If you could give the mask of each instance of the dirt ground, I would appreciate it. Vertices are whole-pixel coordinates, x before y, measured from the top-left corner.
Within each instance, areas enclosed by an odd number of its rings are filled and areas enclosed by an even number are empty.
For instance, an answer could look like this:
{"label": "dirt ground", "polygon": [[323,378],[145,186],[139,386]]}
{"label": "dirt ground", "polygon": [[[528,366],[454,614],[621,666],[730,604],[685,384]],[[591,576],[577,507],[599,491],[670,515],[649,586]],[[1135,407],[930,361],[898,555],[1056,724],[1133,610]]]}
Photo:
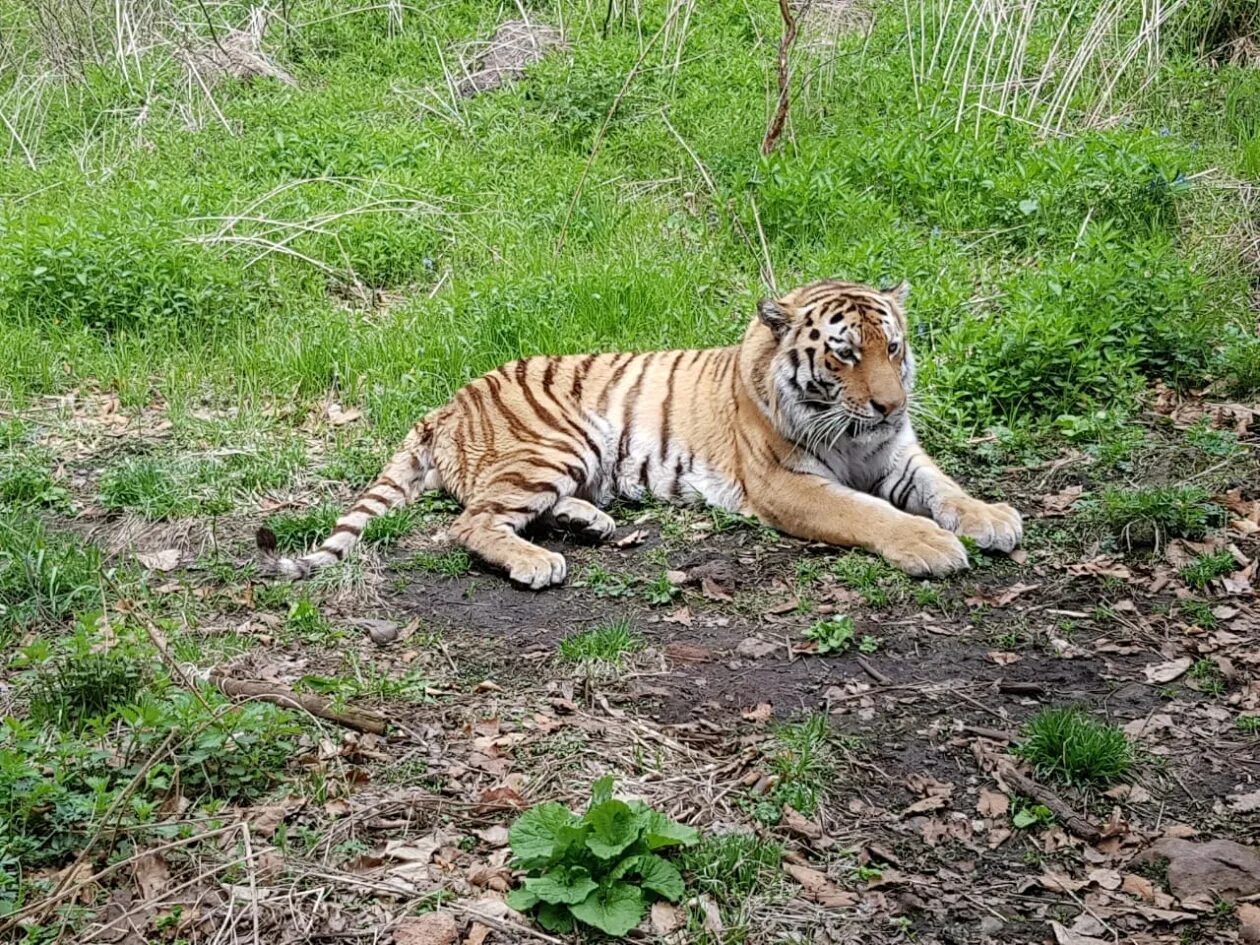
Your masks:
{"label": "dirt ground", "polygon": [[[752,832],[785,848],[784,869],[736,907],[700,892],[632,937],[675,942],[964,943],[1221,943],[1241,941],[1260,884],[1229,905],[1178,876],[1176,854],[1151,856],[1171,840],[1255,842],[1260,833],[1260,736],[1238,720],[1260,710],[1260,614],[1254,593],[1260,522],[1256,438],[1245,436],[1243,457],[1228,465],[1176,453],[1179,434],[1164,418],[1152,418],[1163,466],[1141,460],[1144,476],[1202,478],[1226,498],[1233,522],[1198,545],[1178,540],[1131,551],[1086,524],[1082,501],[1100,487],[1095,465],[1080,452],[969,481],[979,494],[1011,501],[1026,514],[1027,542],[1012,558],[977,555],[971,572],[927,585],[882,573],[871,583],[845,578],[835,549],[805,545],[746,522],[664,508],[617,509],[618,536],[598,549],[552,534],[539,539],[569,556],[570,584],[540,594],[519,590],[475,563],[467,573],[441,577],[418,566],[417,552],[444,550],[443,512],[387,552],[365,550],[359,565],[310,588],[340,637],[325,643],[296,642],[282,634],[286,604],[267,602],[267,583],[199,569],[152,576],[168,591],[201,600],[196,634],[218,674],[291,686],[317,675],[423,679],[422,693],[353,701],[389,719],[385,737],[330,725],[296,762],[319,786],[202,824],[207,836],[135,863],[84,900],[98,909],[85,942],[167,941],[304,942],[555,941],[502,904],[512,880],[505,830],[522,808],[553,799],[580,808],[595,777],[614,773],[620,795],[641,798],[708,833]],[[1029,800],[1012,749],[1025,722],[1042,708],[1073,705],[1121,726],[1139,749],[1134,775],[1106,793],[1033,780],[1039,795]],[[779,803],[785,726],[825,717],[830,731],[811,763],[822,781],[817,813],[806,817]],[[557,653],[562,639],[623,620],[644,644],[619,665],[566,663]],[[1178,568],[1203,548],[1232,549],[1238,568],[1192,593]],[[802,635],[815,622],[839,614],[854,618],[855,646],[820,656]],[[433,908],[455,921],[438,939],[417,915]],[[1017,812],[1045,803],[1055,814],[1018,827]],[[224,542],[247,560],[247,523]],[[161,895],[145,896],[146,870],[161,867]],[[131,534],[161,545],[169,532]]]}

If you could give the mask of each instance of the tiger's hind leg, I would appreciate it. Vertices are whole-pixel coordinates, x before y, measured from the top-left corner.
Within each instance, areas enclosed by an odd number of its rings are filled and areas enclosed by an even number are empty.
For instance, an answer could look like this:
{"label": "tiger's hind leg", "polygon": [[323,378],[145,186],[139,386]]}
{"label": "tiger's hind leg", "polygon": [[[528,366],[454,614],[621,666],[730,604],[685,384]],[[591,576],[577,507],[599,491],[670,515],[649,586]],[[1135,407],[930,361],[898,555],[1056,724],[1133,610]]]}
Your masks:
{"label": "tiger's hind leg", "polygon": [[563,583],[567,570],[565,558],[525,539],[519,533],[538,518],[550,515],[578,486],[568,475],[558,475],[546,465],[532,465],[529,461],[518,458],[491,471],[476,491],[465,503],[465,511],[452,523],[451,534],[456,540],[490,564],[506,570],[514,582],[536,589]]}
{"label": "tiger's hind leg", "polygon": [[591,503],[573,496],[568,496],[558,500],[551,510],[550,517],[557,525],[577,532],[595,541],[605,541],[615,533],[616,524],[612,517]]}

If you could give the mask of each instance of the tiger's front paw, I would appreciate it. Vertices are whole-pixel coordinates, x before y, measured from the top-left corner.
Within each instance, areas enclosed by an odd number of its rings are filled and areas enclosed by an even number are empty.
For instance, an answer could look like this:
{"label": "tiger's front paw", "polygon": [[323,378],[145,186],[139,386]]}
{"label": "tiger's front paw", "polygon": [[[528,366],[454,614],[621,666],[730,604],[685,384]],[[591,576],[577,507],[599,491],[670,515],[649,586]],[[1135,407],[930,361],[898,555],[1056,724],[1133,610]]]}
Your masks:
{"label": "tiger's front paw", "polygon": [[561,555],[539,547],[535,547],[527,551],[523,552],[507,563],[510,579],[516,583],[537,590],[563,583],[567,570],[566,559]]}
{"label": "tiger's front paw", "polygon": [[900,530],[877,549],[879,553],[891,564],[913,577],[940,577],[969,567],[966,550],[955,535],[924,519],[917,519],[904,530]]}
{"label": "tiger's front paw", "polygon": [[972,538],[980,548],[1008,552],[1014,549],[1022,539],[1022,520],[1019,512],[1006,503],[989,504],[964,495],[943,499],[935,513],[934,519],[941,527],[954,533]]}

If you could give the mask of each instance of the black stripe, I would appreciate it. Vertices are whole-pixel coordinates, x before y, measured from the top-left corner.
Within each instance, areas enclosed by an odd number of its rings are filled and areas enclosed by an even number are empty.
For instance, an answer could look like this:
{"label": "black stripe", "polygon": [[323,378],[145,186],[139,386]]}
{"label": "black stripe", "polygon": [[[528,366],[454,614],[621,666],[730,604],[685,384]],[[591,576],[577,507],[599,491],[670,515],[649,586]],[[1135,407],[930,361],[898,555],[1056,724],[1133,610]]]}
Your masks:
{"label": "black stripe", "polygon": [[582,362],[575,367],[573,379],[570,391],[570,396],[576,400],[580,400],[583,388],[584,381],[598,355],[589,355],[584,358]]}
{"label": "black stripe", "polygon": [[660,446],[659,450],[660,462],[664,465],[668,450],[672,424],[672,412],[676,373],[680,364],[682,352],[676,352],[668,374],[666,393],[662,408],[662,417],[660,435]]}

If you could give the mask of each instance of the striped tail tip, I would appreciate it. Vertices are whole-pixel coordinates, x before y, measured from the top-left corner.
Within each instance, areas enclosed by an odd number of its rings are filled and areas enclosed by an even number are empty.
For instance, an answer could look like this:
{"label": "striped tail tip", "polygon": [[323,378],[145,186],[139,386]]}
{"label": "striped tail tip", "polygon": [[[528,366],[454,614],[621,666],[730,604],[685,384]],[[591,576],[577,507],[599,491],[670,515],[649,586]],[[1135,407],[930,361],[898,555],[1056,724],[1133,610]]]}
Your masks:
{"label": "striped tail tip", "polygon": [[295,559],[278,555],[278,540],[274,532],[266,526],[261,526],[256,533],[256,544],[260,553],[263,574],[273,577],[286,577],[298,580],[308,577],[313,570],[304,559]]}

